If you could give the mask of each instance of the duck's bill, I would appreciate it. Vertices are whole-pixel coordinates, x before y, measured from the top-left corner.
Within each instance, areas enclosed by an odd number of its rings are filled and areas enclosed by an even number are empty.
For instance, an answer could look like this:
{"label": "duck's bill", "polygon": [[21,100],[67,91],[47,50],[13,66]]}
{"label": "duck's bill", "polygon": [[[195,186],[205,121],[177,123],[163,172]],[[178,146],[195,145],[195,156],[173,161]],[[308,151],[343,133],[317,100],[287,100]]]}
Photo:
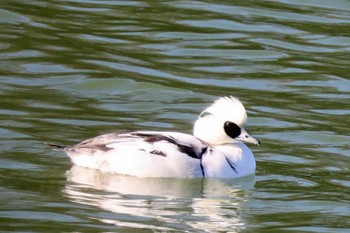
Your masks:
{"label": "duck's bill", "polygon": [[259,146],[261,145],[260,141],[252,136],[247,130],[243,129],[241,129],[241,133],[238,137],[234,138],[239,141],[246,142],[244,143],[249,143]]}

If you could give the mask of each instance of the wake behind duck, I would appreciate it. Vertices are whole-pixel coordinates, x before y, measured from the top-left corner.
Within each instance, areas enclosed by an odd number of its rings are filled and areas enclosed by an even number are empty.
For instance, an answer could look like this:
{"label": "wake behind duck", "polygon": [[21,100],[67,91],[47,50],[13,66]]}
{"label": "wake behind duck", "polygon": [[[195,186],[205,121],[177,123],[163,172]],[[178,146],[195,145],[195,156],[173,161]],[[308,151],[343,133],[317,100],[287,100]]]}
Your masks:
{"label": "wake behind duck", "polygon": [[242,104],[237,98],[230,96],[220,98],[200,114],[194,125],[193,135],[176,132],[145,131],[116,132],[98,136],[84,141],[75,145],[66,147],[54,145],[57,149],[61,149],[68,154],[72,161],[76,165],[108,172],[143,177],[181,177],[185,178],[208,177],[233,178],[254,174],[256,165],[253,153],[243,142],[260,145],[260,142],[247,132],[244,128],[247,118],[246,110]]}

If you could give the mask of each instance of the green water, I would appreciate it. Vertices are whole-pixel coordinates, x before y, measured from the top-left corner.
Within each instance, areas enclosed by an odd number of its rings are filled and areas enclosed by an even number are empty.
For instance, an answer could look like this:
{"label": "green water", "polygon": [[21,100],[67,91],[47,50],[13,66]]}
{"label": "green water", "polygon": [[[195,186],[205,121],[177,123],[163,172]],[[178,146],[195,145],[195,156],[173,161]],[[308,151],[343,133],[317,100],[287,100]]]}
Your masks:
{"label": "green water", "polygon": [[[37,1],[1,0],[0,8],[0,231],[5,232],[282,232],[350,232],[350,83],[349,79],[350,53],[350,2],[345,0],[265,1],[102,1],[95,0]],[[251,147],[257,159],[257,176],[238,180],[221,180],[145,179],[106,174],[73,166],[65,155],[44,145],[48,142],[72,144],[99,134],[126,129],[167,130],[191,133],[193,123],[199,113],[217,96],[234,95],[243,101],[249,113],[248,125],[251,132],[262,141],[262,147]]]}

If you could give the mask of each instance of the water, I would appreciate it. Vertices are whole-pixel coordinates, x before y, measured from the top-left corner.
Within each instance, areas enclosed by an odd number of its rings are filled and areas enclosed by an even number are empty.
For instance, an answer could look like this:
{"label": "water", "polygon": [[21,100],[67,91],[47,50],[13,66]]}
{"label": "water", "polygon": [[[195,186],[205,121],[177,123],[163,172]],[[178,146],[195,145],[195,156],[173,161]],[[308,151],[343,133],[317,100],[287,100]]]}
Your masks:
{"label": "water", "polygon": [[[0,152],[0,227],[1,231],[32,232],[166,232],[170,231],[205,232],[350,232],[350,195],[349,118],[350,82],[348,76],[350,41],[350,2],[345,0],[323,1],[197,1],[35,1],[3,0],[0,4],[0,77],[0,137],[1,143]],[[126,129],[169,130],[191,133],[192,124],[199,112],[218,96],[231,95],[240,97],[248,110],[250,131],[262,141],[262,147],[251,147],[257,159],[257,175],[240,180],[219,180],[145,179],[106,174],[73,166],[65,155],[51,150],[44,143],[49,142],[72,144],[99,134]]]}

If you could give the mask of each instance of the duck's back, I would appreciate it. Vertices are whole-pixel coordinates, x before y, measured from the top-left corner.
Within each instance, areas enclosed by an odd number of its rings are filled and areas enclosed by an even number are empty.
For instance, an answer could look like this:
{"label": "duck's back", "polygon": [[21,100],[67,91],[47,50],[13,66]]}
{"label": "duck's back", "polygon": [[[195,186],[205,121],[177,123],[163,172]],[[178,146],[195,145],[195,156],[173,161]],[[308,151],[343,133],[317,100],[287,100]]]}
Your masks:
{"label": "duck's back", "polygon": [[203,177],[201,162],[202,155],[207,151],[207,145],[192,135],[174,132],[140,131],[133,132],[111,133],[91,138],[73,146],[64,148],[64,150],[70,157],[73,163],[80,166],[96,169],[106,172],[110,172],[129,175],[145,177]]}

